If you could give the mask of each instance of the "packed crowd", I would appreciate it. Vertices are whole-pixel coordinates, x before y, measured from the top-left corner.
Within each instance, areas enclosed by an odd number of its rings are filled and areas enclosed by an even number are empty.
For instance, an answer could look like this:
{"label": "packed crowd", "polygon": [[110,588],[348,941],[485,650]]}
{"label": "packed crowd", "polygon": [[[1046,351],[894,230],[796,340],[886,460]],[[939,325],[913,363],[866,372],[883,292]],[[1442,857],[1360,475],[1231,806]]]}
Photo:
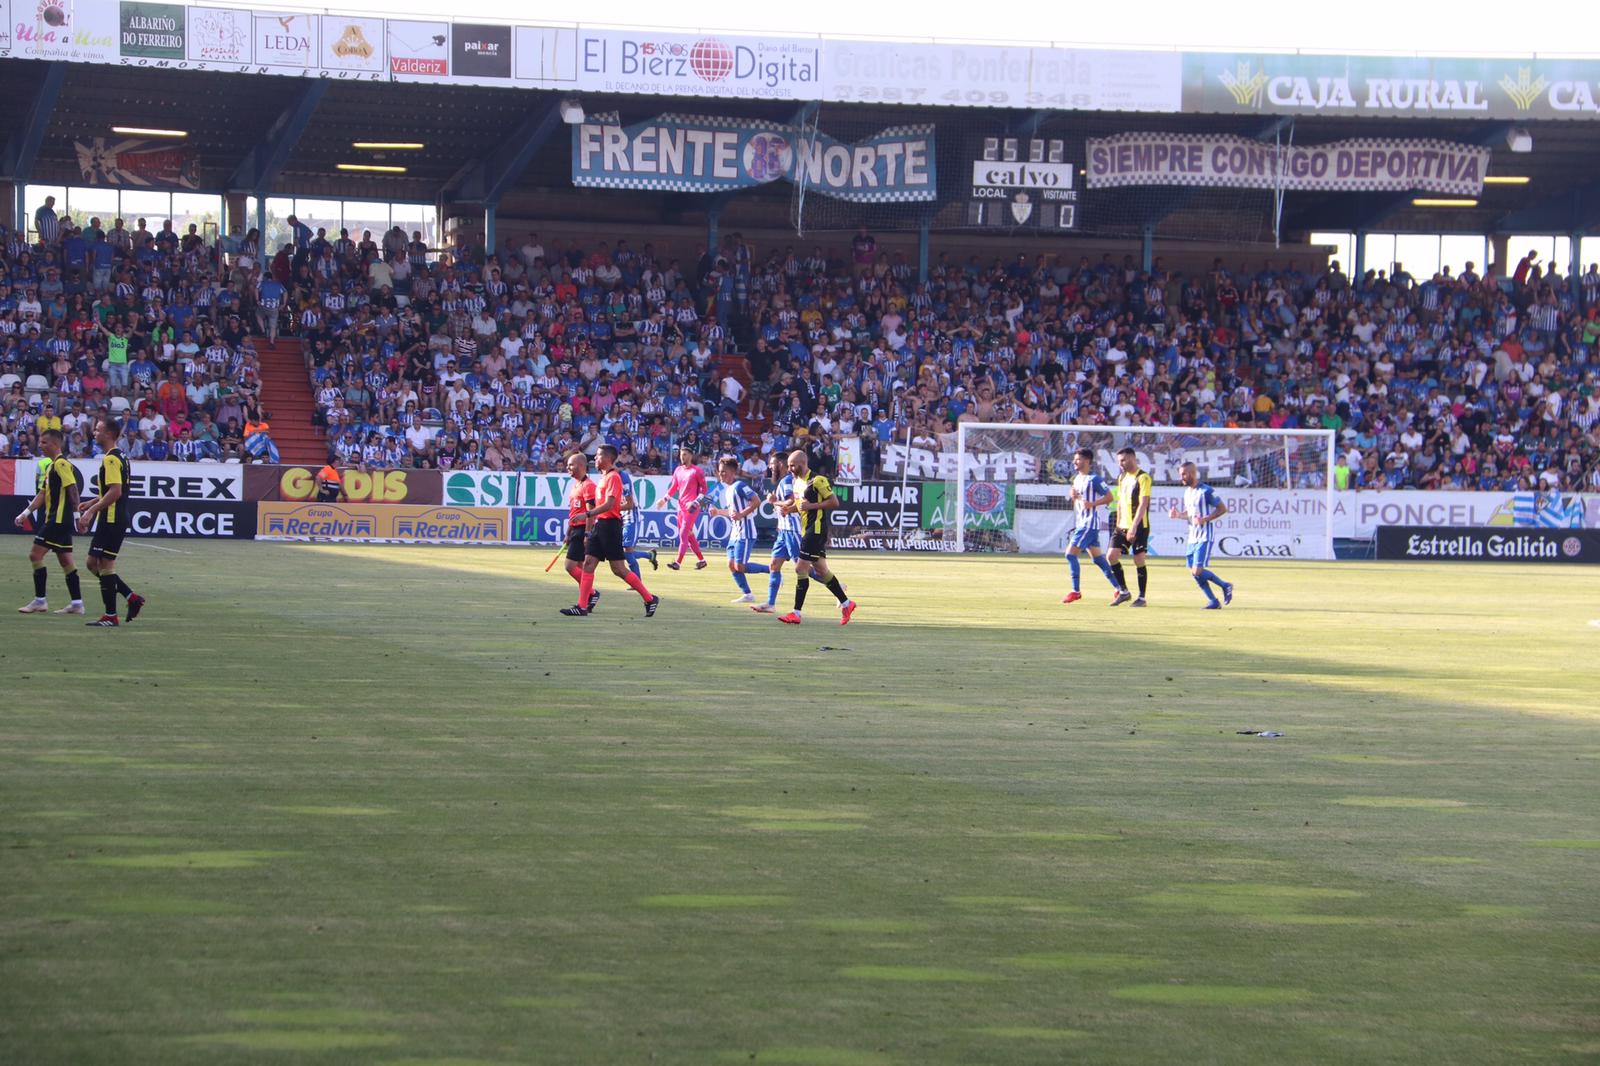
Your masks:
{"label": "packed crowd", "polygon": [[38,221],[35,247],[9,234],[0,268],[0,330],[4,330],[6,452],[23,455],[49,418],[79,433],[97,406],[127,402],[139,417],[134,457],[225,458],[249,451],[247,419],[261,421],[256,361],[244,326],[300,337],[333,456],[369,466],[554,470],[563,452],[613,443],[639,472],[665,472],[677,447],[752,457],[795,446],[829,457],[839,437],[860,436],[865,474],[874,474],[888,441],[947,448],[957,421],[1334,428],[1340,442],[1339,487],[1600,489],[1600,272],[1591,266],[1576,288],[1529,252],[1506,277],[1446,269],[1419,282],[1400,265],[1351,281],[1336,263],[1308,273],[1292,261],[1186,273],[1113,262],[1019,256],[1009,262],[940,257],[923,284],[902,255],[882,253],[864,229],[841,257],[789,247],[756,250],[737,233],[691,260],[622,239],[581,244],[524,234],[490,255],[465,246],[434,262],[419,234],[331,235],[290,218],[294,241],[263,260],[254,230],[224,259],[192,232],[101,230]]}
{"label": "packed crowd", "polygon": [[93,424],[102,413],[116,416],[128,424],[126,451],[132,459],[183,461],[240,461],[274,454],[260,392],[259,365],[241,314],[245,278],[228,277],[215,247],[208,246],[192,224],[180,235],[167,220],[154,232],[141,217],[131,230],[118,218],[107,228],[98,217],[78,225],[55,214],[53,196],[34,215],[35,238],[0,225],[0,456],[38,457],[40,432],[52,428],[64,431],[68,456],[94,455]]}

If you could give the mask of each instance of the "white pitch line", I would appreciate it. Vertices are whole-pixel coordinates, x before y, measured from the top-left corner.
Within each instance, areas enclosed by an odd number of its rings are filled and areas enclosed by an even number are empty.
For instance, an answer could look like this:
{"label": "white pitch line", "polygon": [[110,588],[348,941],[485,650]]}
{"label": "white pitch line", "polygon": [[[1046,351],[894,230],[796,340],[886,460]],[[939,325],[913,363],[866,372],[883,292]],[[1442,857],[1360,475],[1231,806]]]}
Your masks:
{"label": "white pitch line", "polygon": [[141,547],[180,554],[193,554],[192,552],[158,545],[145,543],[135,540],[131,540],[127,543]]}

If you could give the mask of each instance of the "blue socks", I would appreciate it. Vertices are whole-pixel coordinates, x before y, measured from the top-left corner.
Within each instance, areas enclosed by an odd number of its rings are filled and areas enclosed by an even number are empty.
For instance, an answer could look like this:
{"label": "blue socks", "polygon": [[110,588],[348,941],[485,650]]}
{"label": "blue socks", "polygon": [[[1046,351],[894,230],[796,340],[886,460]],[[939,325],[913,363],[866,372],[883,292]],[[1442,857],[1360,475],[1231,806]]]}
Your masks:
{"label": "blue socks", "polygon": [[1077,592],[1080,590],[1080,576],[1081,570],[1079,561],[1076,555],[1069,554],[1067,557],[1071,578],[1072,591]]}
{"label": "blue socks", "polygon": [[737,571],[732,571],[733,578],[736,584],[743,593],[747,594],[751,593],[751,589],[744,573]]}
{"label": "blue socks", "polygon": [[769,570],[768,595],[768,606],[774,606],[782,583],[782,575],[781,571]]}
{"label": "blue socks", "polygon": [[1213,583],[1219,588],[1225,587],[1227,583],[1208,569],[1202,569],[1200,578],[1207,582]]}
{"label": "blue socks", "polygon": [[1108,562],[1104,555],[1092,557],[1095,563],[1115,590],[1121,590]]}
{"label": "blue socks", "polygon": [[769,572],[769,566],[765,564],[753,563],[746,563],[743,571],[747,574],[761,574]]}
{"label": "blue socks", "polygon": [[1211,591],[1208,584],[1208,577],[1215,577],[1208,571],[1202,571],[1202,574],[1196,575],[1192,575],[1195,582],[1202,590],[1210,602],[1215,605],[1218,602],[1216,597]]}
{"label": "blue socks", "polygon": [[626,563],[628,568],[635,577],[640,577],[641,574],[638,562],[633,553],[629,552],[626,556]]}

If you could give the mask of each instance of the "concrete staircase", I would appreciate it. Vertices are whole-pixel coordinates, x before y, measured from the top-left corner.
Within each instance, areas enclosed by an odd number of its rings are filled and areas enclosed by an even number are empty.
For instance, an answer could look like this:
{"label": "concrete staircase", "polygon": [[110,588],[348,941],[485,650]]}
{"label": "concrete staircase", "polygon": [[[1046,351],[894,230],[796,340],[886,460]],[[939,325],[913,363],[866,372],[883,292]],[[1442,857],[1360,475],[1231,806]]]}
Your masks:
{"label": "concrete staircase", "polygon": [[299,339],[281,337],[275,344],[260,336],[252,339],[261,363],[262,387],[262,406],[270,414],[271,434],[285,464],[319,467],[327,460],[327,442],[323,430],[312,424],[315,400]]}

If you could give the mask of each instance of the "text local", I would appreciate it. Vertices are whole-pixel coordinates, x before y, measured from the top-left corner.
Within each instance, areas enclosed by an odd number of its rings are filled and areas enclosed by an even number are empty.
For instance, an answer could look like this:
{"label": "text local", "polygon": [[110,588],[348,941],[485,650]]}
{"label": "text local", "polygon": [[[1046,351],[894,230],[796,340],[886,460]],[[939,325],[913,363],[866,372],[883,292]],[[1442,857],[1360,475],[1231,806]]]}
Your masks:
{"label": "text local", "polygon": [[[598,166],[610,173],[685,175],[732,181],[745,177],[740,166],[740,136],[739,132],[646,126],[633,133],[616,125],[583,124],[579,134],[579,166],[586,171]],[[851,146],[814,142],[802,146],[797,167],[806,181],[837,187],[858,187],[930,185],[926,142],[886,142],[873,145]],[[876,166],[881,159],[885,175],[881,184]]]}
{"label": "text local", "polygon": [[1224,174],[1267,177],[1277,173],[1281,154],[1286,174],[1297,177],[1325,177],[1331,167],[1339,178],[1423,178],[1444,177],[1454,180],[1470,180],[1478,174],[1477,156],[1456,154],[1430,149],[1354,149],[1331,152],[1295,149],[1282,154],[1275,147],[1254,148],[1241,145],[1219,144],[1208,147],[1202,144],[1158,143],[1097,146],[1090,157],[1097,177],[1123,173]]}

